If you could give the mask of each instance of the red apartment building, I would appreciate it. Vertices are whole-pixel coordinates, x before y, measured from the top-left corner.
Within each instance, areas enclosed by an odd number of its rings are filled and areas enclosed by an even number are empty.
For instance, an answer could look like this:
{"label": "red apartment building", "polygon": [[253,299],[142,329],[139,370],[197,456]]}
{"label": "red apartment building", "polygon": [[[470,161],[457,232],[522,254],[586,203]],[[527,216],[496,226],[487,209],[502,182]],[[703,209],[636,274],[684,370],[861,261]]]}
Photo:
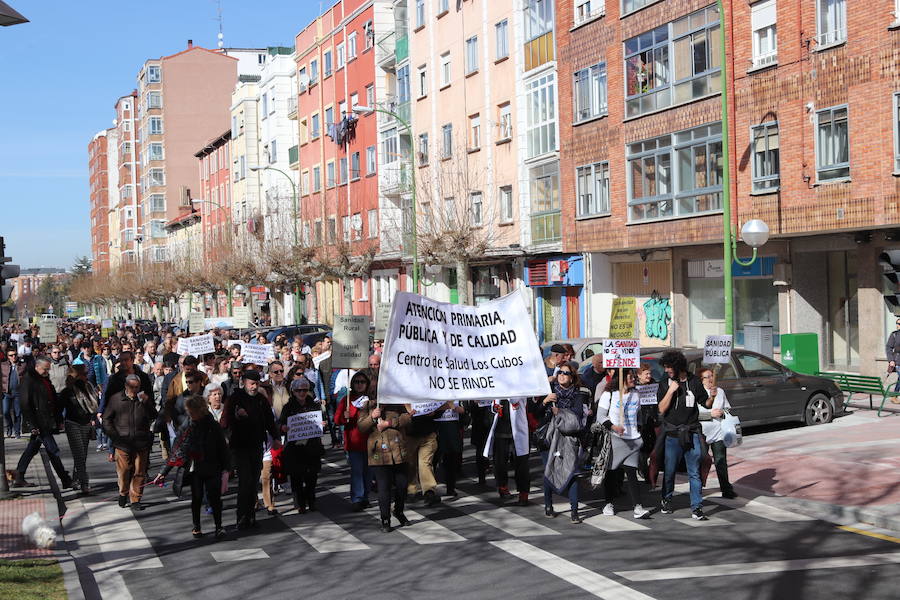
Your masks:
{"label": "red apartment building", "polygon": [[209,142],[199,151],[194,154],[198,161],[200,185],[198,193],[193,193],[195,206],[201,215],[204,260],[210,265],[221,261],[227,254],[231,245],[231,234],[230,221],[232,196],[230,175],[231,157],[230,149],[231,131],[229,129]]}
{"label": "red apartment building", "polygon": [[[106,130],[98,133],[88,145],[89,161],[89,167],[91,242],[91,253],[94,271],[101,275],[108,275],[110,263],[109,250],[109,225],[108,221],[109,205],[108,144],[108,137],[113,130]],[[113,141],[113,152],[117,151]]]}
{"label": "red apartment building", "polygon": [[[375,62],[373,16],[373,2],[369,0],[345,0],[335,4],[298,34],[295,43],[298,80],[297,116],[299,127],[299,150],[291,149],[292,168],[300,169],[300,208],[304,244],[322,248],[325,255],[335,260],[340,253],[358,256],[378,252],[378,184],[376,170],[376,114],[356,116],[351,110],[354,105],[374,106]],[[319,283],[317,295],[319,319],[330,319],[332,314],[342,314],[343,281]],[[368,278],[351,279],[353,314],[372,314]]]}

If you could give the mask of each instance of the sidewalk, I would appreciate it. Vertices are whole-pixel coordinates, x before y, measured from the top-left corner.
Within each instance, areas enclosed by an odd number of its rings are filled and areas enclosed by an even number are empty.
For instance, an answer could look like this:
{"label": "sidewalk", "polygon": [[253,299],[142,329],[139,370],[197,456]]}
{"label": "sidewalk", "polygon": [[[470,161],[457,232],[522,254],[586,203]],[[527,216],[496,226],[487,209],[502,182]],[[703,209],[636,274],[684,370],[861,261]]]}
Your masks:
{"label": "sidewalk", "polygon": [[729,475],[738,492],[744,497],[767,496],[770,502],[818,518],[843,523],[861,522],[900,532],[900,417],[892,415],[878,419],[874,411],[851,409],[851,414],[826,425],[810,427],[781,426],[751,429],[740,447],[729,450]]}

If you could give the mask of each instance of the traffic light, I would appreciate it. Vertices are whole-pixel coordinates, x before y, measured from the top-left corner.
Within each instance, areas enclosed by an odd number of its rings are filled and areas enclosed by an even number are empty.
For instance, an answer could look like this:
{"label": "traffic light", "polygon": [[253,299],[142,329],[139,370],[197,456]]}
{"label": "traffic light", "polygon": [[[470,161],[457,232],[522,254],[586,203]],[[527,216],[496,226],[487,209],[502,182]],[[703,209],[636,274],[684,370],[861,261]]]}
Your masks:
{"label": "traffic light", "polygon": [[[5,255],[5,239],[0,235],[0,304],[7,302],[12,294],[13,289],[13,285],[6,285],[6,280],[18,277],[20,273],[20,269],[19,265],[6,264],[13,259]],[[0,323],[5,322],[6,315],[4,309],[0,308]]]}
{"label": "traffic light", "polygon": [[879,262],[883,270],[883,296],[891,312],[900,316],[900,249],[894,250],[886,250],[879,255]]}

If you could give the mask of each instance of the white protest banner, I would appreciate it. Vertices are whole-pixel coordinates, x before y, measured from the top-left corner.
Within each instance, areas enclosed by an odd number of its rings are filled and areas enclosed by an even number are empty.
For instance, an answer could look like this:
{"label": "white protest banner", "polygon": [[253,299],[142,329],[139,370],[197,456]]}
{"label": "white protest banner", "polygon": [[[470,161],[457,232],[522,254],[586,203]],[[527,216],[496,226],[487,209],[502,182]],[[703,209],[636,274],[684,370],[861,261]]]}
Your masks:
{"label": "white protest banner", "polygon": [[703,364],[710,364],[729,363],[732,349],[732,335],[707,335],[705,340]]}
{"label": "white protest banner", "polygon": [[461,305],[438,302],[410,292],[397,292],[394,299],[379,379],[378,402],[388,404],[456,400],[475,400],[526,396],[546,396],[550,390],[542,357],[521,291],[475,306]]}
{"label": "white protest banner", "polygon": [[196,356],[209,353],[213,353],[215,350],[213,338],[212,334],[195,336],[183,338],[179,338],[176,352],[179,354],[188,354]]}
{"label": "white protest banner", "polygon": [[390,318],[391,312],[391,303],[379,302],[375,303],[374,318],[374,331],[375,339],[383,339],[385,335]]}
{"label": "white protest banner", "polygon": [[603,341],[603,368],[638,368],[640,365],[640,349],[639,340],[635,339],[607,339]]}
{"label": "white protest banner", "polygon": [[442,407],[446,402],[437,401],[439,402],[422,402],[418,403],[413,407],[415,411],[414,417],[427,415],[432,413]]}
{"label": "white protest banner", "polygon": [[[452,408],[443,411],[439,417],[435,418],[435,422],[459,421],[460,415]],[[459,402],[454,402],[454,406],[458,406]]]}
{"label": "white protest banner", "polygon": [[322,419],[322,412],[318,410],[295,414],[288,417],[287,422],[288,429],[287,438],[287,442],[297,441],[319,437],[323,436]]}
{"label": "white protest banner", "polygon": [[639,385],[635,387],[639,395],[639,401],[640,405],[654,405],[658,404],[657,392],[658,388],[658,384],[649,384],[645,385]]}
{"label": "white protest banner", "polygon": [[48,319],[39,321],[39,339],[40,343],[55,343],[57,340],[57,327],[56,320]]}
{"label": "white protest banner", "polygon": [[482,408],[488,407],[492,406],[492,405],[494,401],[493,399],[486,399],[484,400],[478,400],[478,406]]}
{"label": "white protest banner", "polygon": [[249,328],[249,307],[234,307],[232,310],[233,327],[240,329]]}
{"label": "white protest banner", "polygon": [[206,330],[217,329],[228,329],[235,328],[233,317],[213,317],[213,318],[204,318],[204,326]]}
{"label": "white protest banner", "polygon": [[192,312],[189,316],[189,331],[191,334],[202,333],[205,331],[205,319],[201,312]]}
{"label": "white protest banner", "polygon": [[102,319],[101,324],[101,328],[110,329],[114,328],[113,327],[113,323],[112,319]]}
{"label": "white protest banner", "polygon": [[345,315],[334,315],[332,357],[331,368],[340,368],[361,369],[368,367],[369,331],[369,317],[365,316]]}
{"label": "white protest banner", "polygon": [[226,347],[230,347],[234,345],[242,346],[245,343],[241,340],[237,339],[233,339],[231,340],[227,340]]}
{"label": "white protest banner", "polygon": [[274,359],[274,350],[272,344],[257,344],[243,343],[241,346],[241,353],[243,357],[243,362],[258,365],[267,365],[270,359]]}

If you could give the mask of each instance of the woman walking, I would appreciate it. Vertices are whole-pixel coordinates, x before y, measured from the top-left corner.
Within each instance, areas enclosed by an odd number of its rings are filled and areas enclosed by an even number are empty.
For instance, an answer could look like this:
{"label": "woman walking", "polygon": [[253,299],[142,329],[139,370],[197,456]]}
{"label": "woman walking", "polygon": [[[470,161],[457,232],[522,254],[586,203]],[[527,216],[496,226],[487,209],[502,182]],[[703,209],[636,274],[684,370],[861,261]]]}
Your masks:
{"label": "woman walking", "polygon": [[410,524],[403,512],[406,500],[408,479],[405,432],[411,422],[411,417],[403,405],[392,405],[378,406],[375,402],[370,400],[363,409],[358,419],[358,429],[364,434],[368,435],[367,445],[368,463],[377,480],[382,532],[391,532],[391,493],[394,492],[394,505],[393,516],[397,518],[402,527]]}
{"label": "woman walking", "polygon": [[89,476],[86,465],[87,452],[92,433],[97,425],[96,416],[98,412],[99,400],[97,389],[88,379],[87,367],[83,363],[69,366],[66,379],[66,384],[60,395],[65,418],[65,431],[73,458],[76,484],[82,497],[90,494]]}
{"label": "woman walking", "polygon": [[731,408],[724,391],[717,384],[716,373],[709,367],[700,370],[701,381],[709,396],[707,402],[698,406],[703,434],[712,452],[713,460],[722,497],[728,499],[733,499],[737,497],[729,480],[727,464],[727,454],[721,422],[725,410]]}
{"label": "woman walking", "polygon": [[351,504],[354,512],[362,511],[369,506],[369,487],[372,477],[369,467],[367,453],[368,435],[361,432],[357,427],[359,418],[369,399],[367,394],[370,384],[369,378],[363,372],[356,372],[351,379],[349,396],[346,401],[342,402],[335,415],[335,423],[345,428],[344,445],[350,466],[350,488]]}
{"label": "woman walking", "polygon": [[[294,506],[299,515],[316,509],[315,489],[325,450],[320,437],[290,441],[285,442],[282,458],[284,469],[289,476]],[[296,414],[315,412],[321,422],[321,406],[312,395],[309,382],[304,379],[296,379],[291,384],[291,397],[282,409],[279,421],[282,433],[288,434],[288,419]]]}

